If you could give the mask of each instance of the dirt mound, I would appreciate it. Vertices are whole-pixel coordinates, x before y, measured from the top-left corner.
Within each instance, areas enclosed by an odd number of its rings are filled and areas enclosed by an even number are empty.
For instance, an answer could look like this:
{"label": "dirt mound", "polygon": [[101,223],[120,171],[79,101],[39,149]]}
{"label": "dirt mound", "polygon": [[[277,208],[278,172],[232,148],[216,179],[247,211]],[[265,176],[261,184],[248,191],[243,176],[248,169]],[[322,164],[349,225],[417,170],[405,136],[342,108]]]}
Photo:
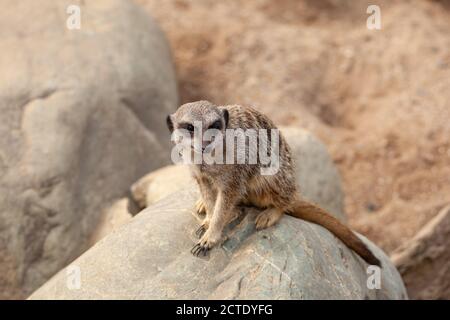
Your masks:
{"label": "dirt mound", "polygon": [[269,115],[279,124],[301,125],[318,134],[328,145],[344,179],[346,194],[346,208],[352,226],[389,252],[408,240],[450,200],[450,126],[449,122],[450,98],[450,9],[448,1],[378,1],[381,8],[382,30],[367,30],[366,25],[368,1],[330,0],[326,1],[296,0],[269,1],[155,0],[138,0],[159,22],[168,35],[175,54],[183,102],[199,99],[209,99],[218,103],[252,104]]}

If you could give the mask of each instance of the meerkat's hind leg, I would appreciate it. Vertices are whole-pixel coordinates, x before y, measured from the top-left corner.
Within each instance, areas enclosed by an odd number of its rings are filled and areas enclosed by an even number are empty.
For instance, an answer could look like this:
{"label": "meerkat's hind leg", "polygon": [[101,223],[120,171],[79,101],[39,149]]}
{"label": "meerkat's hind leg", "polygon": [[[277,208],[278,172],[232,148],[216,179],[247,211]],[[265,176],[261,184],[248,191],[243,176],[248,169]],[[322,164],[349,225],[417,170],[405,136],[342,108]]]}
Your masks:
{"label": "meerkat's hind leg", "polygon": [[266,209],[257,215],[256,220],[255,219],[256,228],[257,230],[261,230],[269,227],[277,223],[283,215],[284,211],[278,208],[271,207]]}

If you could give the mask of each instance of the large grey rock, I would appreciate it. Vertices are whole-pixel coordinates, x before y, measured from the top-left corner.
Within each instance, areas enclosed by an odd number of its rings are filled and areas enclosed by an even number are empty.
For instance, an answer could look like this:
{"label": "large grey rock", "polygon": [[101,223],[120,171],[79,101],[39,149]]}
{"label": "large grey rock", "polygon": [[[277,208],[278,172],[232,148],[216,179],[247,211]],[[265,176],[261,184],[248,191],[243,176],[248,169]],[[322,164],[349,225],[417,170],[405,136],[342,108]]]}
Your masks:
{"label": "large grey rock", "polygon": [[402,276],[404,280],[410,297],[414,299],[435,299],[446,300],[450,299],[450,205],[447,205],[429,222],[419,231],[415,237],[399,248],[392,254],[392,259]]}
{"label": "large grey rock", "polygon": [[[383,252],[367,240],[363,239],[383,262],[381,273],[381,290],[367,288],[366,264],[326,230],[316,225],[286,216],[274,227],[259,232],[255,231],[254,221],[257,211],[251,208],[227,232],[229,238],[221,247],[213,249],[207,258],[195,258],[189,251],[196,241],[194,233],[200,221],[192,214],[192,208],[198,195],[195,191],[182,191],[173,194],[141,212],[129,222],[99,242],[71,264],[68,269],[64,269],[34,293],[30,299],[402,299],[407,297],[404,286],[398,272]],[[69,285],[78,281],[79,286]],[[79,279],[73,280],[79,274]]]}
{"label": "large grey rock", "polygon": [[[364,238],[363,239],[382,261],[380,289],[368,289],[367,282],[371,283],[365,263],[331,234],[320,226],[286,216],[276,226],[259,232],[255,231],[254,221],[257,213],[256,209],[244,209],[238,220],[227,229],[228,240],[221,246],[212,250],[207,258],[194,258],[189,251],[197,240],[194,234],[201,220],[192,211],[199,194],[192,184],[183,189],[171,194],[141,212],[127,223],[104,238],[65,269],[61,271],[32,295],[31,299],[223,299],[402,299],[407,297],[401,278],[389,259],[381,250]],[[342,215],[338,205],[341,201],[342,193],[336,180],[338,176],[323,146],[305,131],[296,131],[297,141],[293,146],[297,162],[304,194],[314,197],[321,206],[336,209],[332,211],[336,216]],[[335,190],[335,194],[321,194],[320,189]],[[323,184],[332,184],[332,189]],[[176,180],[172,188],[177,186]]]}
{"label": "large grey rock", "polygon": [[107,207],[102,210],[101,216],[93,234],[91,235],[89,243],[89,247],[96,243],[114,230],[118,229],[122,225],[127,223],[133,216],[130,209],[131,205],[129,198],[122,198],[117,200]]}
{"label": "large grey rock", "polygon": [[[283,135],[287,140],[292,152],[295,163],[296,175],[299,189],[304,197],[309,200],[316,203],[321,203],[328,210],[333,213],[343,221],[347,220],[346,219],[343,208],[343,203],[344,199],[340,177],[325,146],[312,134],[302,129],[293,127],[283,127],[281,130]],[[152,172],[148,174],[139,180],[132,186],[131,191],[132,196],[138,205],[142,208],[149,206],[176,191],[188,188],[197,188],[195,183],[191,177],[187,166],[176,165],[171,165]]]}
{"label": "large grey rock", "polygon": [[177,105],[176,83],[169,49],[162,33],[152,20],[130,1],[104,0],[77,2],[81,9],[81,29],[70,30],[66,28],[67,8],[74,2],[69,0],[16,1],[2,0],[0,14],[0,201],[0,297],[18,297],[26,295],[86,249],[87,240],[95,227],[102,208],[119,196],[124,196],[129,186],[145,173],[169,162],[169,138],[164,123],[164,115],[174,110]]}
{"label": "large grey rock", "polygon": [[131,196],[141,210],[155,203],[169,195],[177,191],[188,188],[198,189],[197,185],[193,179],[188,167],[184,165],[169,165],[151,172],[140,179],[131,186]]}

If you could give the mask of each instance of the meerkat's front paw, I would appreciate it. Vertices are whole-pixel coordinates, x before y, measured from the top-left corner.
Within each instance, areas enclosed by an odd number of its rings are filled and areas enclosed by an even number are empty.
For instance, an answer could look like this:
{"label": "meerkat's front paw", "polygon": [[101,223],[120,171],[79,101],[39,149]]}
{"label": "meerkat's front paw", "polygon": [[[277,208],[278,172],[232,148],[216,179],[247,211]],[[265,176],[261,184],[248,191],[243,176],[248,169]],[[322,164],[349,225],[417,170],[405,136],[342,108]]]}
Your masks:
{"label": "meerkat's front paw", "polygon": [[196,256],[202,255],[205,256],[211,248],[213,248],[220,240],[220,236],[219,236],[215,233],[209,232],[209,230],[207,230],[198,243],[191,249],[191,253]]}
{"label": "meerkat's front paw", "polygon": [[191,250],[191,252],[194,256],[198,256],[197,257],[201,255],[206,256],[206,255],[210,248],[205,247],[203,246],[199,243],[195,244]]}
{"label": "meerkat's front paw", "polygon": [[206,207],[205,203],[201,197],[200,199],[198,199],[195,205],[195,211],[199,214],[201,215],[206,214]]}

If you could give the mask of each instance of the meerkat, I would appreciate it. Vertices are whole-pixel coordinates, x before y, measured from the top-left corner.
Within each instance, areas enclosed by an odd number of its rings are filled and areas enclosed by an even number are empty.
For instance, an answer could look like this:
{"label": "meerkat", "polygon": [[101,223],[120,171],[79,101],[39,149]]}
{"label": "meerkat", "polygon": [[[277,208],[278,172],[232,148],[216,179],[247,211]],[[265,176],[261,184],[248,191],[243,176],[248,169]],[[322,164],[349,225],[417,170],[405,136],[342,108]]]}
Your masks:
{"label": "meerkat", "polygon": [[[201,196],[196,205],[197,212],[206,216],[195,234],[199,237],[198,243],[194,245],[191,251],[194,255],[206,255],[208,251],[222,241],[224,227],[236,217],[240,205],[254,206],[262,210],[257,216],[255,222],[257,230],[265,229],[276,224],[281,218],[285,214],[317,224],[327,229],[343,242],[346,246],[353,250],[369,264],[381,266],[380,260],[375,256],[358,236],[337,219],[318,206],[303,199],[297,187],[290,148],[282,134],[279,134],[278,146],[279,150],[279,168],[277,172],[271,175],[261,175],[261,163],[250,164],[246,163],[242,164],[209,164],[203,163],[190,165],[193,178],[197,181]],[[239,105],[217,106],[207,101],[198,101],[181,105],[175,113],[167,116],[167,124],[170,131],[181,129],[187,130],[194,137],[194,123],[200,124],[202,130],[214,129],[221,133],[226,147],[225,139],[230,129],[253,129],[278,130],[269,118],[253,108]],[[191,144],[192,152],[205,152],[210,141],[196,141],[202,147],[197,151]]]}

